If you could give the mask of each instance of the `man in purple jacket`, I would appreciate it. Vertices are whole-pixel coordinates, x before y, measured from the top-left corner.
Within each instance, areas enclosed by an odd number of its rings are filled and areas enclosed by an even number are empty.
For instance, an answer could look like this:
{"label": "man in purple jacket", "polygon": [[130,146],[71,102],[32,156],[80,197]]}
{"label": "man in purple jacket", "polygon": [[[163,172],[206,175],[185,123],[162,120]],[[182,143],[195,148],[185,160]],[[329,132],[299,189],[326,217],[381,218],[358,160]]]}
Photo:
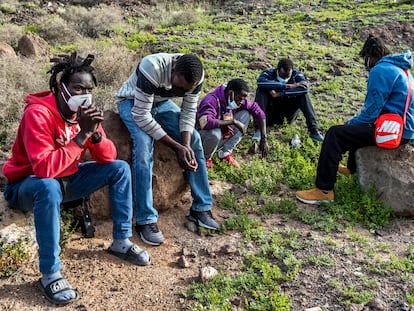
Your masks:
{"label": "man in purple jacket", "polygon": [[268,146],[266,136],[266,118],[265,114],[258,104],[246,100],[249,90],[247,83],[242,79],[233,79],[227,83],[219,86],[213,91],[206,95],[201,101],[198,107],[196,121],[196,128],[199,132],[202,140],[207,169],[212,169],[212,156],[219,149],[218,157],[222,160],[226,161],[234,167],[239,168],[239,163],[232,157],[232,152],[245,133],[251,116],[252,115],[259,128],[261,134],[259,148],[264,158],[268,152]]}

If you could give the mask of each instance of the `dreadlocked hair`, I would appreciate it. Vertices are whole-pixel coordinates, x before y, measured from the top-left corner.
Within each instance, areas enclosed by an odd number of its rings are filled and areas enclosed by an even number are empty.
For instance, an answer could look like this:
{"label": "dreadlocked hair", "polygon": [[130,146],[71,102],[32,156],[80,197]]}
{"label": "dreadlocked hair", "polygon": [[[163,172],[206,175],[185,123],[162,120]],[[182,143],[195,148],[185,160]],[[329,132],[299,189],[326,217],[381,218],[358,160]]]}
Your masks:
{"label": "dreadlocked hair", "polygon": [[91,64],[94,59],[94,55],[90,54],[85,58],[78,56],[76,50],[70,55],[59,55],[51,59],[50,62],[55,63],[52,67],[47,73],[51,73],[49,84],[50,90],[54,93],[58,92],[57,86],[59,82],[67,84],[69,81],[71,76],[76,73],[81,72],[89,73],[92,77],[95,86],[97,86],[97,82],[96,78],[94,74],[94,67],[91,66]]}
{"label": "dreadlocked hair", "polygon": [[374,36],[373,34],[369,34],[369,35],[364,44],[359,54],[362,57],[371,56],[380,58],[391,53],[389,50],[385,45],[384,41],[379,37]]}
{"label": "dreadlocked hair", "polygon": [[182,75],[188,83],[195,83],[201,80],[203,75],[203,66],[200,60],[196,55],[192,54],[185,54],[180,56],[177,61],[175,65],[174,71],[177,73]]}
{"label": "dreadlocked hair", "polygon": [[283,68],[285,72],[290,72],[288,71],[293,70],[294,65],[292,60],[289,58],[283,58],[278,62],[277,69],[281,69]]}
{"label": "dreadlocked hair", "polygon": [[246,81],[242,79],[238,78],[236,78],[231,80],[227,83],[227,85],[224,91],[230,90],[234,91],[236,94],[240,94],[244,91],[245,92],[249,92],[249,87]]}

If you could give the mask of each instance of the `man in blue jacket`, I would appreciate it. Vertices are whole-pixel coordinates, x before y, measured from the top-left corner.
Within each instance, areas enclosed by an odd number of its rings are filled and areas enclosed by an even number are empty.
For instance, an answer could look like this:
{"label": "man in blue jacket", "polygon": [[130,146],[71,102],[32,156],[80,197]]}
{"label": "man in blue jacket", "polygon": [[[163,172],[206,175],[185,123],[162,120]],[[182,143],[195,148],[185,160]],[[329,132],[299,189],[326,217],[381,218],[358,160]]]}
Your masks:
{"label": "man in blue jacket", "polygon": [[[408,78],[413,86],[412,76],[408,71],[412,66],[412,55],[408,50],[401,54],[391,55],[381,38],[370,35],[365,42],[360,54],[369,73],[367,88],[367,92],[362,110],[358,115],[349,120],[346,124],[333,126],[328,131],[322,145],[317,168],[316,188],[304,191],[297,191],[296,198],[307,204],[318,204],[334,200],[334,187],[337,171],[344,172],[348,174],[355,172],[356,168],[355,157],[355,151],[359,148],[376,145],[374,136],[375,130],[374,123],[380,114],[387,112],[403,115],[409,88]],[[406,114],[406,121],[403,132],[401,144],[405,144],[414,138],[414,101],[412,95]],[[349,153],[347,167],[338,167],[343,155],[347,150]]]}
{"label": "man in blue jacket", "polygon": [[226,161],[231,165],[237,168],[240,167],[239,163],[233,158],[232,151],[240,141],[245,134],[251,115],[259,126],[260,136],[260,142],[259,146],[262,156],[266,156],[268,151],[268,146],[266,136],[266,117],[264,113],[257,103],[252,103],[246,99],[249,91],[247,83],[242,79],[237,78],[232,80],[225,84],[220,85],[214,90],[205,96],[200,103],[197,110],[196,127],[200,134],[202,140],[207,169],[212,169],[212,156],[219,149],[218,157],[222,160]]}
{"label": "man in blue jacket", "polygon": [[[257,87],[255,100],[266,114],[268,127],[274,124],[283,124],[285,118],[289,124],[297,118],[299,111],[302,111],[305,117],[308,130],[312,139],[317,142],[322,142],[324,138],[319,131],[315,113],[308,94],[309,90],[309,84],[305,76],[299,70],[295,69],[292,59],[284,58],[278,62],[277,68],[273,68],[263,71],[257,79]],[[258,140],[257,131],[252,140]]]}

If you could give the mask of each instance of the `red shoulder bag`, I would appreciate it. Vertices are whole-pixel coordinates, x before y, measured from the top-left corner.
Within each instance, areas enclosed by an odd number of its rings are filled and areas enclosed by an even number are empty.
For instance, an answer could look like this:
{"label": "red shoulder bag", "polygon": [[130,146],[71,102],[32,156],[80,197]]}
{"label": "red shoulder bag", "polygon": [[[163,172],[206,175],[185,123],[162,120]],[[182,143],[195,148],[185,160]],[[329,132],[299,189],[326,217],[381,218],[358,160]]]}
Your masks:
{"label": "red shoulder bag", "polygon": [[407,75],[408,81],[408,93],[405,105],[403,116],[395,113],[387,113],[379,115],[379,116],[375,122],[375,141],[377,146],[382,148],[391,149],[397,148],[400,144],[404,127],[406,120],[406,114],[409,104],[411,97],[412,91],[411,82],[408,74],[408,70],[404,70]]}

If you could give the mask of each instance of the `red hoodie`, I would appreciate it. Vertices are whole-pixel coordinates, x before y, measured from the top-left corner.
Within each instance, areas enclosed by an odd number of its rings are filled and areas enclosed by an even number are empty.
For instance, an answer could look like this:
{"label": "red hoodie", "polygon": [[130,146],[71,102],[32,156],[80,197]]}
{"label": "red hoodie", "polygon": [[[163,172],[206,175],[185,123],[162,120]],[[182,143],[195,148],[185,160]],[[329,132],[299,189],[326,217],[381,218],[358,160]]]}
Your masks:
{"label": "red hoodie", "polygon": [[31,175],[35,175],[40,178],[55,178],[68,176],[74,174],[78,169],[78,163],[82,161],[86,150],[89,149],[92,158],[99,163],[107,163],[116,159],[116,150],[114,144],[107,138],[101,125],[99,125],[98,130],[102,135],[102,141],[96,144],[92,144],[89,138],[85,143],[83,149],[71,139],[79,133],[80,129],[78,124],[70,124],[64,121],[57,108],[55,97],[52,92],[46,91],[41,93],[29,94],[25,99],[27,104],[24,111],[12,149],[12,155],[5,163],[3,167],[3,175],[7,178],[8,182],[14,182]]}

